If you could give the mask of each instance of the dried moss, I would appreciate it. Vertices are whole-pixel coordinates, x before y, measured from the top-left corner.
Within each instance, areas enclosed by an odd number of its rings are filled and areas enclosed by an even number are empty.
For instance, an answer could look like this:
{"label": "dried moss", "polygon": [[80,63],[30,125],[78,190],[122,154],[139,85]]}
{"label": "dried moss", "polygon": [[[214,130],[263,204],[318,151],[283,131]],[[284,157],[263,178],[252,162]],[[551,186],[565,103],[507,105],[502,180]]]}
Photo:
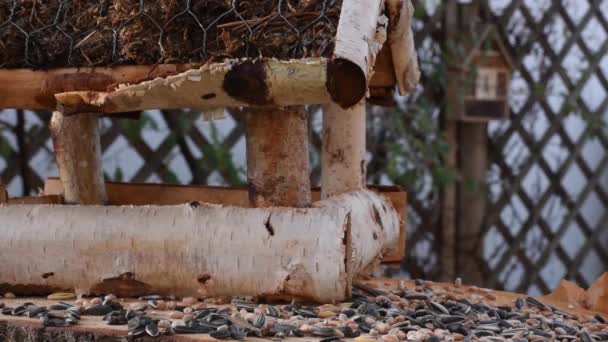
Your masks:
{"label": "dried moss", "polygon": [[120,64],[201,63],[229,58],[265,56],[283,59],[328,56],[332,54],[341,4],[341,0],[310,0],[306,1],[284,0],[155,0],[50,0],[46,1],[28,0],[1,0],[0,5],[0,68],[30,67],[41,68],[51,68],[73,66],[104,66]]}

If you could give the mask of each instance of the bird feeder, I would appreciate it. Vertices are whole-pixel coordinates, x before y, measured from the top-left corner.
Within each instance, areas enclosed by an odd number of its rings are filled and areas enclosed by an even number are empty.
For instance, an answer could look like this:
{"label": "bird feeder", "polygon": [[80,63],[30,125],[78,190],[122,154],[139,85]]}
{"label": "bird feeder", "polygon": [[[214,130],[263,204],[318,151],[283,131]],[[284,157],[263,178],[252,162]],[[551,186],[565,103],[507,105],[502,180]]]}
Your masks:
{"label": "bird feeder", "polygon": [[[414,88],[419,75],[410,22],[414,11],[409,0],[356,0],[331,2],[297,2],[293,5],[239,6],[239,2],[200,1],[185,10],[166,15],[165,9],[150,2],[122,2],[109,7],[87,2],[88,14],[100,12],[92,32],[65,46],[73,51],[43,58],[54,63],[45,69],[24,66],[35,61],[26,54],[47,44],[59,47],[62,41],[38,37],[36,46],[22,45],[19,28],[29,24],[30,10],[18,1],[7,12],[9,25],[0,26],[8,50],[1,52],[0,69],[0,107],[55,111],[50,125],[60,178],[47,180],[43,197],[5,200],[0,209],[2,263],[0,267],[0,290],[40,294],[58,290],[136,296],[150,292],[180,295],[245,295],[307,298],[318,302],[348,299],[353,280],[383,260],[397,261],[403,258],[405,193],[391,189],[367,189],[365,182],[365,95],[372,93],[374,70],[391,73],[402,94]],[[227,107],[240,107],[245,115],[249,189],[123,184],[108,183],[103,178],[98,117],[157,109],[186,108],[216,109]],[[303,105],[318,104],[324,107],[321,192],[312,190],[309,181],[307,120]],[[70,66],[76,61],[97,58],[106,51],[115,63]],[[300,49],[305,35],[328,29],[332,32],[307,40],[307,44],[319,44],[320,49]],[[70,3],[60,4],[54,23],[61,21],[61,14],[79,10]],[[209,37],[209,44],[197,50],[187,39],[193,37]],[[257,51],[276,53],[251,56],[244,44],[257,39]],[[389,47],[388,63],[375,63],[381,48]],[[160,53],[166,64],[145,64],[154,53]],[[220,11],[209,12],[206,6],[227,6]],[[160,28],[164,32],[159,38],[147,39]],[[93,43],[96,54],[81,51]],[[79,20],[69,25],[87,25],[87,21]],[[117,39],[137,40],[116,44]],[[147,41],[151,48],[138,50]],[[59,65],[67,55],[68,65]],[[69,35],[62,25],[61,36]],[[213,55],[201,53],[214,48]],[[216,56],[233,56],[219,61]],[[49,52],[40,48],[38,56]],[[209,13],[224,13],[214,18]]]}
{"label": "bird feeder", "polygon": [[464,58],[454,58],[463,61],[462,64],[452,64],[450,68],[449,87],[449,92],[455,99],[455,110],[448,111],[454,116],[449,119],[470,122],[486,122],[492,120],[502,120],[510,118],[509,97],[511,76],[514,68],[510,56],[495,27],[490,25],[485,28],[480,36],[473,39],[473,44],[463,44],[468,47]]}

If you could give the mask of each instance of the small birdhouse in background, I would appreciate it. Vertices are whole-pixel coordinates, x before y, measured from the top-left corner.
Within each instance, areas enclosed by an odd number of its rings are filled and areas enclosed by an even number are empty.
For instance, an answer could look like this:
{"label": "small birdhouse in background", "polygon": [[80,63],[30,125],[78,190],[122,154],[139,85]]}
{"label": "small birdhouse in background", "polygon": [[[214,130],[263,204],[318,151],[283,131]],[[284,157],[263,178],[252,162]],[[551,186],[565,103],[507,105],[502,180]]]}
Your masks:
{"label": "small birdhouse in background", "polygon": [[467,45],[465,42],[464,59],[458,58],[458,64],[451,63],[448,93],[453,98],[452,105],[456,107],[448,110],[453,120],[473,122],[486,122],[492,120],[508,119],[510,115],[509,104],[509,86],[514,67],[508,52],[494,26],[490,25],[485,27],[481,34],[473,39]]}

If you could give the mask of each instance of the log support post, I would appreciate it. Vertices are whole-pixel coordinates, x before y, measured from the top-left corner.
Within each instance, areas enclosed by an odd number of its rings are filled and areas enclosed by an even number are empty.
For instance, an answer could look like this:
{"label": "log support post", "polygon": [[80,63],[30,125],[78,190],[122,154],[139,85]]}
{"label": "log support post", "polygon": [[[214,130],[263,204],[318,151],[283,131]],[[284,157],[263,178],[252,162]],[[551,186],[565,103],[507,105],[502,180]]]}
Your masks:
{"label": "log support post", "polygon": [[2,184],[0,182],[0,204],[7,203],[8,201],[8,193],[6,187]]}
{"label": "log support post", "polygon": [[348,109],[344,109],[334,102],[323,106],[323,143],[321,160],[322,168],[321,182],[323,199],[340,194],[359,190],[365,188],[366,172],[365,158],[366,146],[366,111],[365,100]]}
{"label": "log support post", "polygon": [[247,173],[249,188],[250,205],[254,207],[269,207],[273,206],[294,207],[309,207],[311,203],[311,196],[309,168],[308,129],[306,110],[302,106],[279,108],[249,108],[245,110],[247,149]]}
{"label": "log support post", "polygon": [[483,284],[482,241],[482,233],[486,208],[486,193],[484,183],[487,170],[487,123],[460,123],[460,142],[459,165],[462,176],[462,181],[458,190],[458,195],[460,206],[456,235],[456,239],[458,242],[456,252],[458,256],[456,260],[456,273],[468,284]]}
{"label": "log support post", "polygon": [[104,180],[101,157],[100,135],[97,115],[85,115],[65,116],[60,112],[54,112],[51,120],[50,127],[58,167],[64,191],[64,202],[71,204],[98,205],[107,203],[107,197]]}

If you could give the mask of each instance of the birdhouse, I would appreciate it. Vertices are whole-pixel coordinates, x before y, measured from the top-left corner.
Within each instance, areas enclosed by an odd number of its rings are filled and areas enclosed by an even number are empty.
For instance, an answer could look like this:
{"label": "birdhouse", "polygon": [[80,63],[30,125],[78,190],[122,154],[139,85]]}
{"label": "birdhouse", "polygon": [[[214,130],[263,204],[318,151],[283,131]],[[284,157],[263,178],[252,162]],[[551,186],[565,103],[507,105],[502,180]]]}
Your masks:
{"label": "birdhouse", "polygon": [[452,107],[449,111],[453,120],[472,122],[486,122],[490,120],[501,120],[509,118],[510,112],[508,100],[509,96],[509,86],[513,69],[513,63],[499,35],[494,26],[486,26],[481,35],[470,41],[474,43],[464,45],[469,46],[464,57],[462,64],[451,66],[448,92],[453,100]]}

